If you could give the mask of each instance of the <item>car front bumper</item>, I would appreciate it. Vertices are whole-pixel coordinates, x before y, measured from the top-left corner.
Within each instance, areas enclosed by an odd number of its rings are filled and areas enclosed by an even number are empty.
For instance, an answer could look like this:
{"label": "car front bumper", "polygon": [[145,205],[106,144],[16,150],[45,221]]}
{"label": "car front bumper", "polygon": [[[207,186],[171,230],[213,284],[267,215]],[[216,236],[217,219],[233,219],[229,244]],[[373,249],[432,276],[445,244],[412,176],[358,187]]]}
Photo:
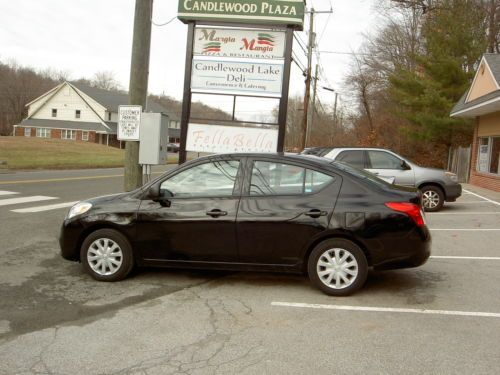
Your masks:
{"label": "car front bumper", "polygon": [[445,194],[445,200],[449,202],[453,202],[454,201],[459,197],[461,196],[462,192],[462,188],[461,184],[457,183],[457,184],[450,185],[446,185],[444,186]]}
{"label": "car front bumper", "polygon": [[65,259],[73,261],[79,261],[80,257],[79,253],[80,245],[79,240],[84,229],[83,225],[77,220],[72,221],[70,220],[64,220],[60,230],[59,241],[61,253],[61,256]]}

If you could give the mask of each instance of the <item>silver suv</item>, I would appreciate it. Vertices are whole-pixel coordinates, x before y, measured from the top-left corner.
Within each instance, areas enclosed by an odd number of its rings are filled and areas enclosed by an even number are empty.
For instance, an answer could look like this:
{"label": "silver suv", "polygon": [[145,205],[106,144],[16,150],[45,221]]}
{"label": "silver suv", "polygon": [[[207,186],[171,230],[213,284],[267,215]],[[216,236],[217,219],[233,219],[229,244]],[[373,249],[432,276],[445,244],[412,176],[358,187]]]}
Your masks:
{"label": "silver suv", "polygon": [[333,160],[343,162],[358,168],[365,169],[384,179],[399,185],[417,187],[422,193],[422,204],[425,211],[432,212],[439,211],[442,207],[445,201],[449,202],[453,202],[461,195],[462,191],[461,185],[457,182],[457,175],[440,169],[421,167],[397,154],[389,150],[376,148],[333,148],[328,152],[323,154],[322,156]]}

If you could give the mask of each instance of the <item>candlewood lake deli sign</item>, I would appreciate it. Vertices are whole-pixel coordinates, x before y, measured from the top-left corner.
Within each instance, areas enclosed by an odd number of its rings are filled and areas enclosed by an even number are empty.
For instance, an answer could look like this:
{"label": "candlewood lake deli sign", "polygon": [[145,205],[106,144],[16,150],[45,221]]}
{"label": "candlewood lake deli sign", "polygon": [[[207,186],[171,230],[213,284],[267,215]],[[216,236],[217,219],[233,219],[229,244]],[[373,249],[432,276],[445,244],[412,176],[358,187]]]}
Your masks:
{"label": "candlewood lake deli sign", "polygon": [[195,28],[195,36],[193,54],[199,56],[209,56],[239,58],[264,59],[283,59],[285,48],[285,32],[279,31],[248,29],[226,29],[202,27]]}
{"label": "candlewood lake deli sign", "polygon": [[232,61],[223,61],[196,59],[195,57],[193,64],[191,82],[191,89],[195,91],[211,92],[249,93],[254,96],[272,96],[277,97],[281,96],[283,70],[284,64],[259,63]]}
{"label": "candlewood lake deli sign", "polygon": [[304,14],[304,0],[205,0],[179,0],[178,17],[182,22],[196,21],[236,22],[238,23],[255,24],[289,25],[302,30]]}
{"label": "candlewood lake deli sign", "polygon": [[278,135],[278,129],[271,129],[255,127],[248,127],[200,124],[190,123],[188,129],[186,150],[191,151],[216,153],[237,152],[276,152]]}

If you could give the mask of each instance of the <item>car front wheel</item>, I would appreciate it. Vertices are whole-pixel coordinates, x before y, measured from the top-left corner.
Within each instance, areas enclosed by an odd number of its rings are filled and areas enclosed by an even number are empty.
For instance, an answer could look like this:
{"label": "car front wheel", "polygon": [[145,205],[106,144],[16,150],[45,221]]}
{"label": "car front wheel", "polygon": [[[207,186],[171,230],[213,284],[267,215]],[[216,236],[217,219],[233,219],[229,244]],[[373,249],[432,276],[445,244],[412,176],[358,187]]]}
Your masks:
{"label": "car front wheel", "polygon": [[443,207],[444,203],[444,195],[442,191],[439,187],[433,186],[425,186],[420,189],[422,194],[422,206],[426,212],[434,212],[439,211]]}
{"label": "car front wheel", "polygon": [[334,296],[346,296],[351,294],[360,289],[364,284],[366,280],[368,272],[368,265],[367,260],[362,250],[355,244],[350,241],[343,239],[330,239],[323,242],[316,246],[310,255],[308,262],[308,271],[309,277],[312,283],[326,294]]}
{"label": "car front wheel", "polygon": [[129,274],[133,267],[133,253],[129,242],[124,235],[117,231],[112,229],[100,229],[90,234],[84,241],[81,248],[80,259],[86,271],[95,279],[101,281],[118,281],[123,279]]}

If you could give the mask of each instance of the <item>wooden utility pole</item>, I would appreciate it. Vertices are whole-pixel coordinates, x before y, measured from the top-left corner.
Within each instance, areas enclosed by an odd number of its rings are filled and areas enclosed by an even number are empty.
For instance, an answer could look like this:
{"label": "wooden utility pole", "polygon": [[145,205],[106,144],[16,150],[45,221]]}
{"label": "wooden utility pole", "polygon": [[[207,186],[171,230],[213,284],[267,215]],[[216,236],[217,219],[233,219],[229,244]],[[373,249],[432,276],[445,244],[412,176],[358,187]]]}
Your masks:
{"label": "wooden utility pole", "polygon": [[308,117],[308,110],[310,98],[311,73],[312,65],[312,55],[314,43],[314,8],[312,8],[310,14],[309,30],[308,49],[308,60],[306,72],[304,103],[303,108],[304,106],[301,133],[301,142],[300,146],[301,150],[305,149],[306,145]]}
{"label": "wooden utility pole", "polygon": [[310,133],[311,133],[314,122],[314,118],[316,107],[317,85],[319,69],[319,65],[317,64],[316,63],[315,72],[315,73],[313,85],[313,95],[311,113],[311,120],[309,124],[305,124],[307,125],[306,130],[306,141],[304,147],[304,148],[308,146],[310,143]]}
{"label": "wooden utility pole", "polygon": [[[146,107],[148,87],[149,66],[151,33],[151,20],[153,0],[136,0],[133,37],[131,65],[129,89],[129,105],[141,105],[144,111]],[[142,168],[139,164],[139,142],[135,141],[127,141],[125,146],[124,191],[130,191],[142,186]]]}

